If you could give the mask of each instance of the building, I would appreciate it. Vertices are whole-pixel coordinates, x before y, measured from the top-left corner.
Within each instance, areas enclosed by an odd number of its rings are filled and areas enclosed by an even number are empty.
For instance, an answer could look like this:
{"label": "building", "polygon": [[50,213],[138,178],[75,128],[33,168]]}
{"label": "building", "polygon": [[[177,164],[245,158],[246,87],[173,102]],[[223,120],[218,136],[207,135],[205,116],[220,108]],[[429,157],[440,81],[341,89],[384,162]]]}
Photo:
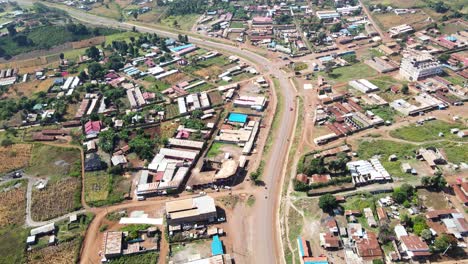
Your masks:
{"label": "building", "polygon": [[402,58],[400,66],[400,74],[407,79],[411,81],[415,81],[431,76],[438,75],[442,73],[442,69],[440,64],[438,60],[437,60],[429,54],[424,53],[420,53],[416,55],[410,55]]}
{"label": "building", "polygon": [[396,26],[389,29],[390,37],[394,38],[395,37],[405,34],[413,32],[414,30],[412,27],[406,24],[401,24],[403,25]]}
{"label": "building", "polygon": [[328,233],[320,233],[320,245],[324,248],[328,250],[338,249],[340,246],[340,238],[336,236],[331,233],[327,232]]}
{"label": "building", "polygon": [[103,241],[103,253],[105,258],[108,259],[117,257],[121,255],[122,253],[122,248],[123,232],[117,231],[113,231],[111,232],[107,232],[104,234]]}
{"label": "building", "polygon": [[404,236],[401,236],[400,239],[401,247],[403,252],[410,258],[415,259],[424,258],[430,256],[431,254],[430,250],[427,244],[420,238],[414,235],[408,235]]}
{"label": "building", "polygon": [[179,225],[185,223],[196,223],[211,222],[215,221],[217,217],[217,213],[215,203],[213,198],[207,195],[203,195],[184,199],[166,202],[166,216],[168,225]]}
{"label": "building", "polygon": [[360,79],[358,80],[353,80],[348,83],[350,86],[359,91],[363,93],[369,93],[374,92],[379,90],[379,88],[378,87],[367,80],[365,79]]}
{"label": "building", "polygon": [[422,159],[425,160],[432,169],[435,169],[437,165],[442,165],[447,163],[445,159],[437,148],[422,148],[418,150],[418,154],[417,157]]}
{"label": "building", "polygon": [[380,247],[377,237],[375,233],[368,231],[365,236],[361,238],[359,238],[355,241],[356,247],[356,251],[357,255],[363,259],[365,261],[370,261],[376,259],[382,259],[383,255],[383,253]]}
{"label": "building", "polygon": [[369,226],[372,227],[376,227],[378,226],[374,216],[373,212],[371,208],[364,208],[363,211]]}
{"label": "building", "polygon": [[351,174],[353,181],[354,185],[359,185],[376,182],[382,182],[391,180],[391,176],[382,165],[378,159],[373,158],[368,161],[364,160],[352,161],[347,163],[346,165]]}
{"label": "building", "polygon": [[323,11],[317,11],[316,13],[317,17],[321,20],[328,20],[338,18],[340,17],[340,14],[337,12],[333,10],[325,10]]}
{"label": "building", "polygon": [[399,68],[398,65],[391,61],[388,61],[378,57],[376,57],[365,61],[365,63],[380,73],[385,73],[393,71],[398,69]]}

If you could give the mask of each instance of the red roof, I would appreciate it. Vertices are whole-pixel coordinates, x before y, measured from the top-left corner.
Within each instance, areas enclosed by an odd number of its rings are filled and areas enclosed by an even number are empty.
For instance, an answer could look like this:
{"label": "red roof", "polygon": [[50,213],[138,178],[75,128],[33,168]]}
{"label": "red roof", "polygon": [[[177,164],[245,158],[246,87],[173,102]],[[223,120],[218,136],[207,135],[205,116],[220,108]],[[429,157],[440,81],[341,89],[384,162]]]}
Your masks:
{"label": "red roof", "polygon": [[[429,248],[427,244],[420,238],[414,235],[410,235],[406,236],[401,236],[400,238],[401,242],[405,245],[409,252],[410,251],[416,251],[419,253],[417,254],[424,253],[424,254],[420,256],[426,255],[430,255]],[[426,251],[428,252],[423,252]],[[417,252],[412,252],[415,253]]]}
{"label": "red roof", "polygon": [[308,184],[308,180],[307,175],[303,174],[297,174],[296,179],[296,180],[306,184]]}
{"label": "red roof", "polygon": [[323,236],[325,245],[323,245],[327,248],[338,248],[340,245],[340,239],[332,234],[330,233],[325,233]]}
{"label": "red roof", "polygon": [[178,131],[178,132],[176,136],[177,139],[188,139],[190,135],[190,132],[189,132],[185,130],[182,130]]}
{"label": "red roof", "polygon": [[355,216],[361,215],[361,211],[359,210],[345,210],[345,216],[346,216],[357,215]]}
{"label": "red roof", "polygon": [[458,211],[454,209],[441,209],[443,210],[438,210],[428,211],[426,214],[426,218],[430,219],[437,218],[443,215],[448,215],[454,213],[458,213]]}
{"label": "red roof", "polygon": [[330,219],[330,220],[326,222],[326,226],[329,228],[338,228],[337,224],[335,219]]}
{"label": "red roof", "polygon": [[464,204],[468,203],[468,198],[460,187],[459,185],[454,184],[452,187],[454,191],[455,194],[460,201]]}
{"label": "red roof", "polygon": [[100,132],[102,125],[101,121],[88,121],[85,125],[85,133],[87,134],[96,133]]}
{"label": "red roof", "polygon": [[359,256],[366,260],[382,258],[382,251],[378,242],[376,234],[373,232],[368,232],[367,234],[367,238],[361,238],[356,241],[356,248]]}
{"label": "red roof", "polygon": [[252,19],[253,23],[272,23],[272,21],[273,21],[271,17],[265,17],[257,16]]}
{"label": "red roof", "polygon": [[387,220],[388,218],[388,217],[384,209],[385,208],[379,207],[376,209],[379,220]]}
{"label": "red roof", "polygon": [[156,181],[160,181],[162,180],[164,175],[164,171],[160,171],[162,172],[157,172],[154,177],[155,182]]}
{"label": "red roof", "polygon": [[316,174],[312,175],[312,182],[315,183],[325,183],[329,182],[331,178],[329,174]]}

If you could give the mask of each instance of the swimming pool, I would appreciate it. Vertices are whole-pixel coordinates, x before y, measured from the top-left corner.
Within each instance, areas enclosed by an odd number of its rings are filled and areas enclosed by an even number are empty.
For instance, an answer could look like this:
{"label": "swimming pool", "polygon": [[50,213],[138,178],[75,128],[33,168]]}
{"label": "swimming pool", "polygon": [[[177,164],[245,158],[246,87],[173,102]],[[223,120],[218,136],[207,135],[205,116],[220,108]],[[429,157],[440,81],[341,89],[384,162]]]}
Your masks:
{"label": "swimming pool", "polygon": [[247,120],[248,115],[237,113],[230,113],[228,119],[229,123],[230,122],[245,123]]}

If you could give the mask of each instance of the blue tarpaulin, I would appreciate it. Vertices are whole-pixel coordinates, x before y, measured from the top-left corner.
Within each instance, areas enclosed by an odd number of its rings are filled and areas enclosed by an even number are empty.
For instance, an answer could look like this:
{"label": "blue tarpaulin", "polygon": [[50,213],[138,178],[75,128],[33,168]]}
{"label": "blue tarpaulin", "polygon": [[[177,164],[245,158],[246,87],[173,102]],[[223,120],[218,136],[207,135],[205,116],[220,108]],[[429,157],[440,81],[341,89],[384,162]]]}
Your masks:
{"label": "blue tarpaulin", "polygon": [[223,246],[221,240],[220,240],[218,235],[215,235],[211,244],[212,254],[213,256],[217,255],[221,255],[224,254]]}

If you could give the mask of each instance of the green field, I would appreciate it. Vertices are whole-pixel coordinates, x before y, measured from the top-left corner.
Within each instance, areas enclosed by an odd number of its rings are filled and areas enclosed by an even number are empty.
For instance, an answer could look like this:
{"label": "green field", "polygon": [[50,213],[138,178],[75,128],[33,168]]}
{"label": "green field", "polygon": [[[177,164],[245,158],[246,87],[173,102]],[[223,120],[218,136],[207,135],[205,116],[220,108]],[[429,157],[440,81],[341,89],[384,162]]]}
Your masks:
{"label": "green field", "polygon": [[0,229],[0,249],[1,255],[0,260],[0,264],[25,263],[25,255],[26,239],[28,235],[29,230],[18,227],[9,227]]}
{"label": "green field", "polygon": [[363,63],[359,63],[349,66],[341,67],[334,69],[333,70],[328,76],[333,82],[337,83],[341,83],[349,81],[355,79],[373,77],[371,76],[376,76],[378,73],[373,69]]}
{"label": "green field", "polygon": [[29,166],[26,171],[29,175],[40,176],[45,176],[52,177],[52,179],[56,179],[68,176],[71,174],[74,176],[81,176],[81,168],[76,165],[80,163],[80,153],[79,149],[59,147],[41,144],[34,144]]}
{"label": "green field", "polygon": [[398,112],[389,106],[379,106],[377,107],[369,110],[372,112],[376,115],[382,118],[383,120],[388,121],[394,122],[396,120],[394,119],[398,114]]}
{"label": "green field", "polygon": [[200,15],[194,14],[186,14],[188,15],[178,16],[169,16],[163,19],[162,19],[160,23],[164,26],[174,28],[175,24],[174,23],[176,22],[178,26],[175,28],[185,31],[190,31],[192,27],[195,23],[199,16]]}
{"label": "green field", "polygon": [[132,255],[124,256],[112,259],[107,263],[116,264],[138,264],[142,263],[149,264],[155,264],[158,262],[158,258],[159,256],[157,252],[151,252],[147,253],[135,255]]}
{"label": "green field", "polygon": [[207,154],[208,159],[209,158],[213,158],[222,153],[221,147],[222,148],[224,144],[219,142],[214,142],[211,146]]}
{"label": "green field", "polygon": [[[17,36],[8,36],[0,38],[0,45],[6,53],[11,56],[39,49],[46,49],[68,42],[81,40],[93,37],[99,35],[104,35],[114,33],[116,30],[106,29],[99,29],[97,34],[92,33],[92,31],[86,34],[77,34],[69,31],[65,26],[57,25],[50,26],[43,26],[34,28],[24,33],[18,33]],[[33,43],[31,44],[23,45],[13,39],[20,35],[24,35]]]}
{"label": "green field", "polygon": [[110,188],[110,179],[109,181],[110,176],[104,173],[96,172],[87,172],[85,175],[85,198],[86,202],[91,203],[101,201],[105,201],[108,197],[109,192]]}
{"label": "green field", "polygon": [[451,142],[438,142],[436,143],[428,144],[424,145],[427,147],[431,146],[443,149],[446,155],[447,160],[450,162],[457,164],[468,161],[468,144]]}
{"label": "green field", "polygon": [[[397,138],[409,141],[417,142],[434,141],[432,140],[448,139],[454,141],[467,141],[467,138],[461,138],[454,134],[450,133],[450,129],[454,128],[463,129],[467,128],[460,124],[452,124],[437,120],[433,121],[425,122],[424,125],[416,125],[414,124],[407,126],[399,128],[390,132],[390,136]],[[441,132],[445,135],[442,137],[438,136],[439,132]]]}
{"label": "green field", "polygon": [[131,181],[121,176],[112,176],[104,171],[98,171],[96,172],[87,172],[85,175],[85,198],[86,202],[94,206],[102,206],[116,203],[122,201],[124,197],[124,194],[130,192],[130,187]]}

